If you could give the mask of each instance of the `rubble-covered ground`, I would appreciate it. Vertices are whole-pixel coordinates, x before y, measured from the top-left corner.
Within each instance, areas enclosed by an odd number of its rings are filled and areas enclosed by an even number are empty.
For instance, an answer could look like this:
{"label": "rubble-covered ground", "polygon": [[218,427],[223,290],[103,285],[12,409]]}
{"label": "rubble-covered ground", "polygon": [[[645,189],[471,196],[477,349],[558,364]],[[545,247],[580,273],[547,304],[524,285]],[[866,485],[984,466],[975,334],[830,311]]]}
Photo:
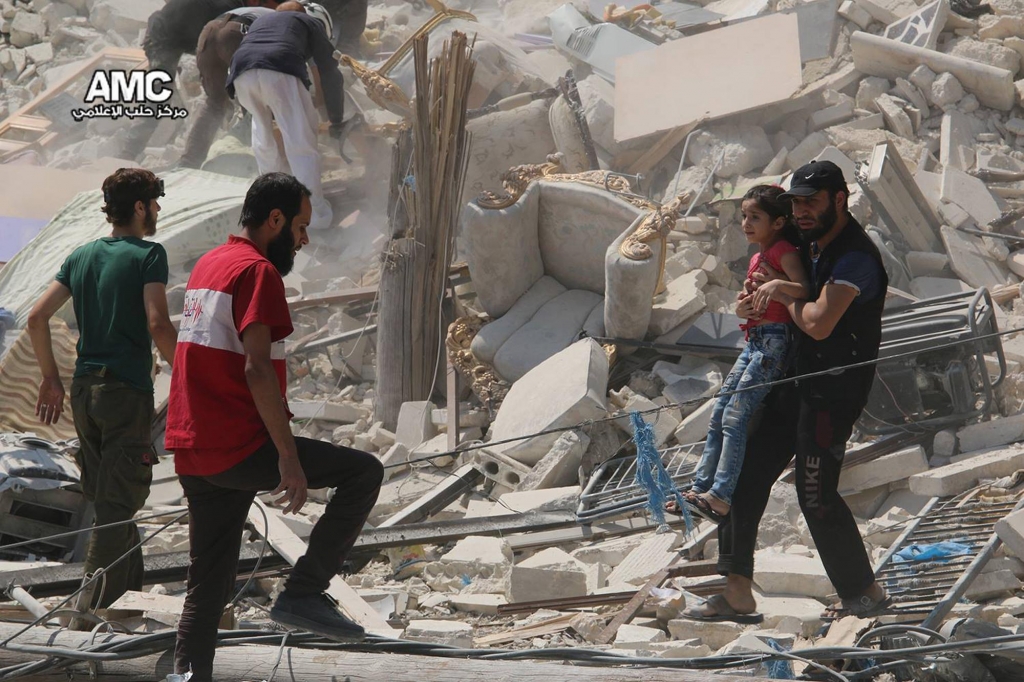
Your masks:
{"label": "rubble-covered ground", "polygon": [[[912,443],[871,451],[881,438],[862,427],[854,435],[840,487],[861,528],[871,557],[879,563],[934,497],[961,505],[999,504],[1018,500],[1024,459],[1024,334],[1024,307],[1018,287],[1024,272],[1022,213],[1024,201],[1024,79],[1024,1],[995,0],[987,5],[906,0],[761,0],[700,3],[711,16],[692,26],[667,24],[650,15],[616,25],[656,51],[791,10],[798,12],[801,52],[816,39],[814,59],[784,59],[783,52],[748,55],[741,68],[760,69],[763,79],[796,75],[799,89],[751,108],[741,103],[701,124],[687,142],[681,134],[657,155],[665,130],[620,140],[617,121],[686,84],[686,98],[715,100],[728,83],[692,81],[706,65],[662,64],[644,102],[631,101],[594,65],[601,50],[587,56],[560,43],[548,18],[563,0],[455,0],[449,6],[476,13],[481,29],[478,106],[555,84],[556,78],[573,68],[586,122],[602,169],[643,175],[638,191],[663,203],[689,192],[692,208],[665,237],[664,291],[655,296],[647,340],[673,345],[702,313],[731,313],[751,253],[738,224],[743,189],[758,182],[785,183],[792,170],[817,157],[839,163],[851,188],[851,210],[884,254],[891,306],[984,287],[990,291],[1006,370],[985,415],[920,427],[904,424],[888,431],[921,436]],[[591,475],[614,456],[633,456],[628,412],[648,411],[659,450],[693,463],[706,432],[711,400],[732,364],[728,354],[641,351],[609,365],[596,341],[583,340],[548,358],[522,377],[496,411],[468,390],[447,397],[443,379],[431,400],[405,403],[394,431],[375,419],[377,286],[386,242],[390,140],[369,141],[349,166],[325,143],[327,176],[343,189],[332,197],[342,224],[303,250],[285,284],[297,302],[287,363],[295,433],[375,453],[387,464],[387,479],[368,526],[380,527],[473,464],[483,475],[454,501],[417,521],[469,520],[534,512],[578,511]],[[717,538],[707,525],[660,534],[641,506],[596,520],[593,529],[631,517],[632,528],[602,529],[597,536],[524,532],[497,537],[469,533],[462,539],[382,550],[344,579],[403,638],[475,648],[607,647],[625,655],[674,658],[830,644],[851,646],[870,623],[829,624],[822,609],[836,600],[800,511],[794,486],[784,478],[776,484],[759,535],[754,584],[764,622],[755,626],[682,620],[680,610],[717,590],[718,575],[675,577],[654,588],[630,622],[607,634],[604,628],[623,606],[622,593],[635,593],[683,552],[688,564],[717,558]],[[57,85],[91,56],[108,47],[138,47],[157,0],[0,0],[0,122]],[[467,198],[482,190],[500,190],[500,173],[515,164],[540,163],[557,151],[570,160],[580,149],[558,131],[552,98],[475,119]],[[945,618],[975,617],[1011,633],[1024,633],[1024,517],[1014,512],[978,531],[1002,541]],[[42,145],[0,158],[0,164],[76,171],[110,164],[127,130],[125,122],[95,120]],[[422,3],[388,0],[372,3],[361,57],[371,65],[401,46],[432,14]],[[174,627],[185,583],[169,582],[150,587],[160,605],[131,594],[107,616],[140,630]],[[254,579],[235,608],[235,626],[273,628],[266,611],[283,583],[279,573]],[[161,459],[146,513],[171,512],[183,503],[169,456]],[[142,166],[171,169],[184,148],[183,129],[167,129],[152,142]],[[247,149],[225,131],[210,155],[234,160],[217,171],[245,178]],[[375,125],[397,120],[371,101],[360,82],[345,70],[352,101]],[[286,522],[299,537],[307,537],[331,491],[314,491],[303,512]],[[145,546],[149,554],[187,550],[187,525],[177,523]],[[191,110],[200,95],[194,57],[181,63],[178,95]],[[172,262],[171,315],[180,314],[191,255]],[[484,313],[470,271],[454,288],[466,313]],[[596,423],[501,448],[487,442],[592,420]],[[918,375],[939,396],[950,357]],[[458,401],[461,453],[449,452],[449,407]],[[38,553],[4,555],[3,571],[25,569]],[[246,529],[247,548],[262,547],[259,523]],[[999,359],[989,344],[983,372],[999,374]],[[957,522],[943,522],[942,540],[958,539]],[[5,440],[0,454],[23,452],[29,445]],[[0,307],[12,307],[10,286],[0,286]],[[22,331],[17,323],[5,334],[8,351]],[[733,46],[725,45],[704,57],[723,60]],[[513,612],[509,605],[562,599]],[[347,292],[350,300],[332,304],[321,299]],[[2,617],[24,621],[14,603]],[[165,516],[143,523],[144,531],[158,528]],[[575,1],[584,12],[603,4]],[[28,310],[11,310],[22,324]]]}

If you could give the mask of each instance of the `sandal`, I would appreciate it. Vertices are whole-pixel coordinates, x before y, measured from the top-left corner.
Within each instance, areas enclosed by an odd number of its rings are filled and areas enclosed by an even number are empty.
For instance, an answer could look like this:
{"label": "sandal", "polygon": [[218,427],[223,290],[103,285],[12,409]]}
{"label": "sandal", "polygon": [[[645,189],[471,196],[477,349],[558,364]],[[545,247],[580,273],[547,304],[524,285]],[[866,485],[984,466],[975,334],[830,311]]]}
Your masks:
{"label": "sandal", "polygon": [[[757,612],[737,613],[721,593],[710,597],[701,605],[685,609],[679,616],[691,620],[706,622],[733,622],[741,624],[758,624],[764,621],[764,616]],[[710,613],[707,608],[712,609]]]}
{"label": "sandal", "polygon": [[828,607],[822,615],[822,619],[837,619],[849,616],[864,618],[872,617],[883,613],[892,606],[893,602],[891,598],[887,593],[883,593],[882,598],[876,600],[866,595],[856,598],[843,599],[839,602]]}
{"label": "sandal", "polygon": [[[664,506],[664,511],[681,516],[683,515],[683,511],[679,507],[675,498],[674,498],[667,501]],[[679,490],[679,495],[685,502],[693,497],[699,496],[699,493],[690,487]]]}
{"label": "sandal", "polygon": [[719,514],[712,509],[709,502],[703,497],[698,495],[694,498],[684,500],[684,504],[691,513],[696,514],[716,524],[721,524],[725,522],[729,519],[729,514]]}

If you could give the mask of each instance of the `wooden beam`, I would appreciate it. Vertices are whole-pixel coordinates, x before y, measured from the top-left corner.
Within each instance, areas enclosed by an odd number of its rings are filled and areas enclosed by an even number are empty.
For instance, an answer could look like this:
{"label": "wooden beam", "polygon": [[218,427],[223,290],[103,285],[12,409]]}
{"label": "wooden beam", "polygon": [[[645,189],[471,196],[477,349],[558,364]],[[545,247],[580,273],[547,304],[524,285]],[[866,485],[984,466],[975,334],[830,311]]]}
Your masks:
{"label": "wooden beam", "polygon": [[[264,532],[264,520],[256,505],[267,514],[267,540],[274,550],[293,566],[301,556],[305,554],[308,546],[284,522],[279,511],[269,507],[257,498],[249,513],[249,519],[259,533]],[[376,610],[364,601],[343,579],[336,575],[332,579],[326,592],[337,600],[341,608],[348,616],[361,625],[368,631],[386,636],[395,636],[399,633],[387,623]]]}
{"label": "wooden beam", "polygon": [[[620,666],[565,665],[559,662],[503,661],[395,654],[347,652],[323,649],[285,647],[282,652],[278,645],[219,646],[215,662],[218,679],[235,680],[270,679],[274,674],[275,663],[280,660],[275,679],[303,682],[314,680],[358,680],[362,682],[421,682],[435,680],[450,682],[552,682],[701,682],[770,682],[765,678],[730,675],[711,675],[706,670],[631,667],[627,660]],[[71,676],[112,682],[118,680],[163,679],[172,672],[173,639],[167,639],[168,651],[157,655],[98,663],[78,663],[34,675],[31,680],[66,680]],[[20,635],[13,644],[55,648],[78,649],[89,645],[122,642],[137,635],[98,634],[35,627]],[[0,667],[44,659],[44,654],[0,648]],[[16,633],[22,626],[0,623],[0,638],[5,639]]]}

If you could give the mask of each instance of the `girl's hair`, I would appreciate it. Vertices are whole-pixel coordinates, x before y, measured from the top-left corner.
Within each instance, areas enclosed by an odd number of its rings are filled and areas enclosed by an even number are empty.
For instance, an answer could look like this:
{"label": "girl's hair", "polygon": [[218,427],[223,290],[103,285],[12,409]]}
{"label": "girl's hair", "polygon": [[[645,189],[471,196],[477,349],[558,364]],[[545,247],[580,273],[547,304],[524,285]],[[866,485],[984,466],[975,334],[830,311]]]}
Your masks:
{"label": "girl's hair", "polygon": [[788,197],[782,197],[785,191],[780,185],[756,185],[747,191],[742,201],[752,200],[756,201],[760,209],[768,215],[772,222],[779,218],[784,218],[784,224],[781,230],[781,237],[795,245],[800,245],[800,236],[799,231],[792,219],[792,206]]}

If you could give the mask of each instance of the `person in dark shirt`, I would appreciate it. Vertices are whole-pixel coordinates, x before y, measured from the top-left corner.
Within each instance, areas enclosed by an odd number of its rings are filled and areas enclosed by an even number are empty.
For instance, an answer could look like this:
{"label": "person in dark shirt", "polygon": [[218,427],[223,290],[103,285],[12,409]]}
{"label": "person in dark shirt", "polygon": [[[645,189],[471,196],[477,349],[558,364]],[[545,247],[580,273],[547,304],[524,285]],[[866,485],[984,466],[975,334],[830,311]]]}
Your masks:
{"label": "person in dark shirt", "polygon": [[196,53],[196,62],[205,96],[193,116],[180,166],[188,168],[200,168],[205,160],[218,130],[233,106],[225,88],[231,61],[249,27],[260,16],[275,10],[263,7],[245,7],[232,10],[208,22],[199,37]]}
{"label": "person in dark shirt", "polygon": [[[53,351],[48,320],[71,298],[79,331],[76,368],[71,388],[73,420],[81,444],[76,458],[81,470],[81,486],[86,499],[94,504],[96,526],[130,521],[144,504],[149,492],[155,456],[152,451],[153,385],[151,376],[153,340],[168,364],[173,362],[177,333],[169,318],[165,291],[168,275],[168,258],[162,245],[143,238],[154,236],[163,184],[153,173],[142,169],[120,169],[103,181],[104,211],[113,228],[110,235],[79,247],[66,259],[56,277],[29,314],[28,329],[42,373],[36,412],[46,425],[57,422],[63,410],[65,395]],[[95,530],[90,537],[85,566],[86,575],[105,569],[140,542],[135,523],[124,524]],[[126,560],[106,572],[92,604],[104,609],[128,590],[141,590],[143,583],[142,549],[134,549]]]}
{"label": "person in dark shirt", "polygon": [[752,589],[757,531],[774,483],[795,457],[796,485],[800,506],[823,565],[841,601],[828,608],[825,617],[869,617],[885,610],[892,601],[875,577],[855,519],[837,489],[848,439],[867,401],[875,373],[874,365],[847,367],[877,359],[881,336],[881,321],[888,281],[879,251],[848,210],[848,189],[841,169],[829,161],[815,161],[796,170],[786,196],[792,197],[793,215],[801,234],[801,259],[811,276],[812,294],[805,302],[791,295],[777,272],[754,273],[737,305],[737,316],[756,320],[769,299],[785,305],[796,326],[795,366],[797,383],[775,386],[764,401],[764,411],[750,438],[729,518],[719,526],[718,572],[728,577],[724,591],[685,611],[682,617],[706,621],[761,622]]}
{"label": "person in dark shirt", "polygon": [[[195,54],[200,35],[207,23],[229,11],[244,7],[257,7],[277,8],[280,0],[168,0],[165,6],[150,16],[143,45],[150,69],[163,70],[175,77],[182,54]],[[122,148],[121,158],[138,161],[160,121],[150,117],[132,126]]]}
{"label": "person in dark shirt", "polygon": [[[233,97],[252,115],[252,145],[260,174],[283,172],[292,174],[310,190],[313,213],[310,229],[327,229],[333,225],[333,212],[323,195],[321,176],[322,164],[317,142],[319,118],[309,90],[311,84],[306,63],[312,59],[319,72],[332,137],[341,137],[344,108],[343,77],[334,58],[334,48],[328,37],[333,33],[331,18],[323,7],[315,3],[286,2],[280,5],[275,13],[259,17],[250,27],[233,57],[227,83],[228,94]],[[280,130],[285,150],[279,147],[273,132],[274,121]]]}

